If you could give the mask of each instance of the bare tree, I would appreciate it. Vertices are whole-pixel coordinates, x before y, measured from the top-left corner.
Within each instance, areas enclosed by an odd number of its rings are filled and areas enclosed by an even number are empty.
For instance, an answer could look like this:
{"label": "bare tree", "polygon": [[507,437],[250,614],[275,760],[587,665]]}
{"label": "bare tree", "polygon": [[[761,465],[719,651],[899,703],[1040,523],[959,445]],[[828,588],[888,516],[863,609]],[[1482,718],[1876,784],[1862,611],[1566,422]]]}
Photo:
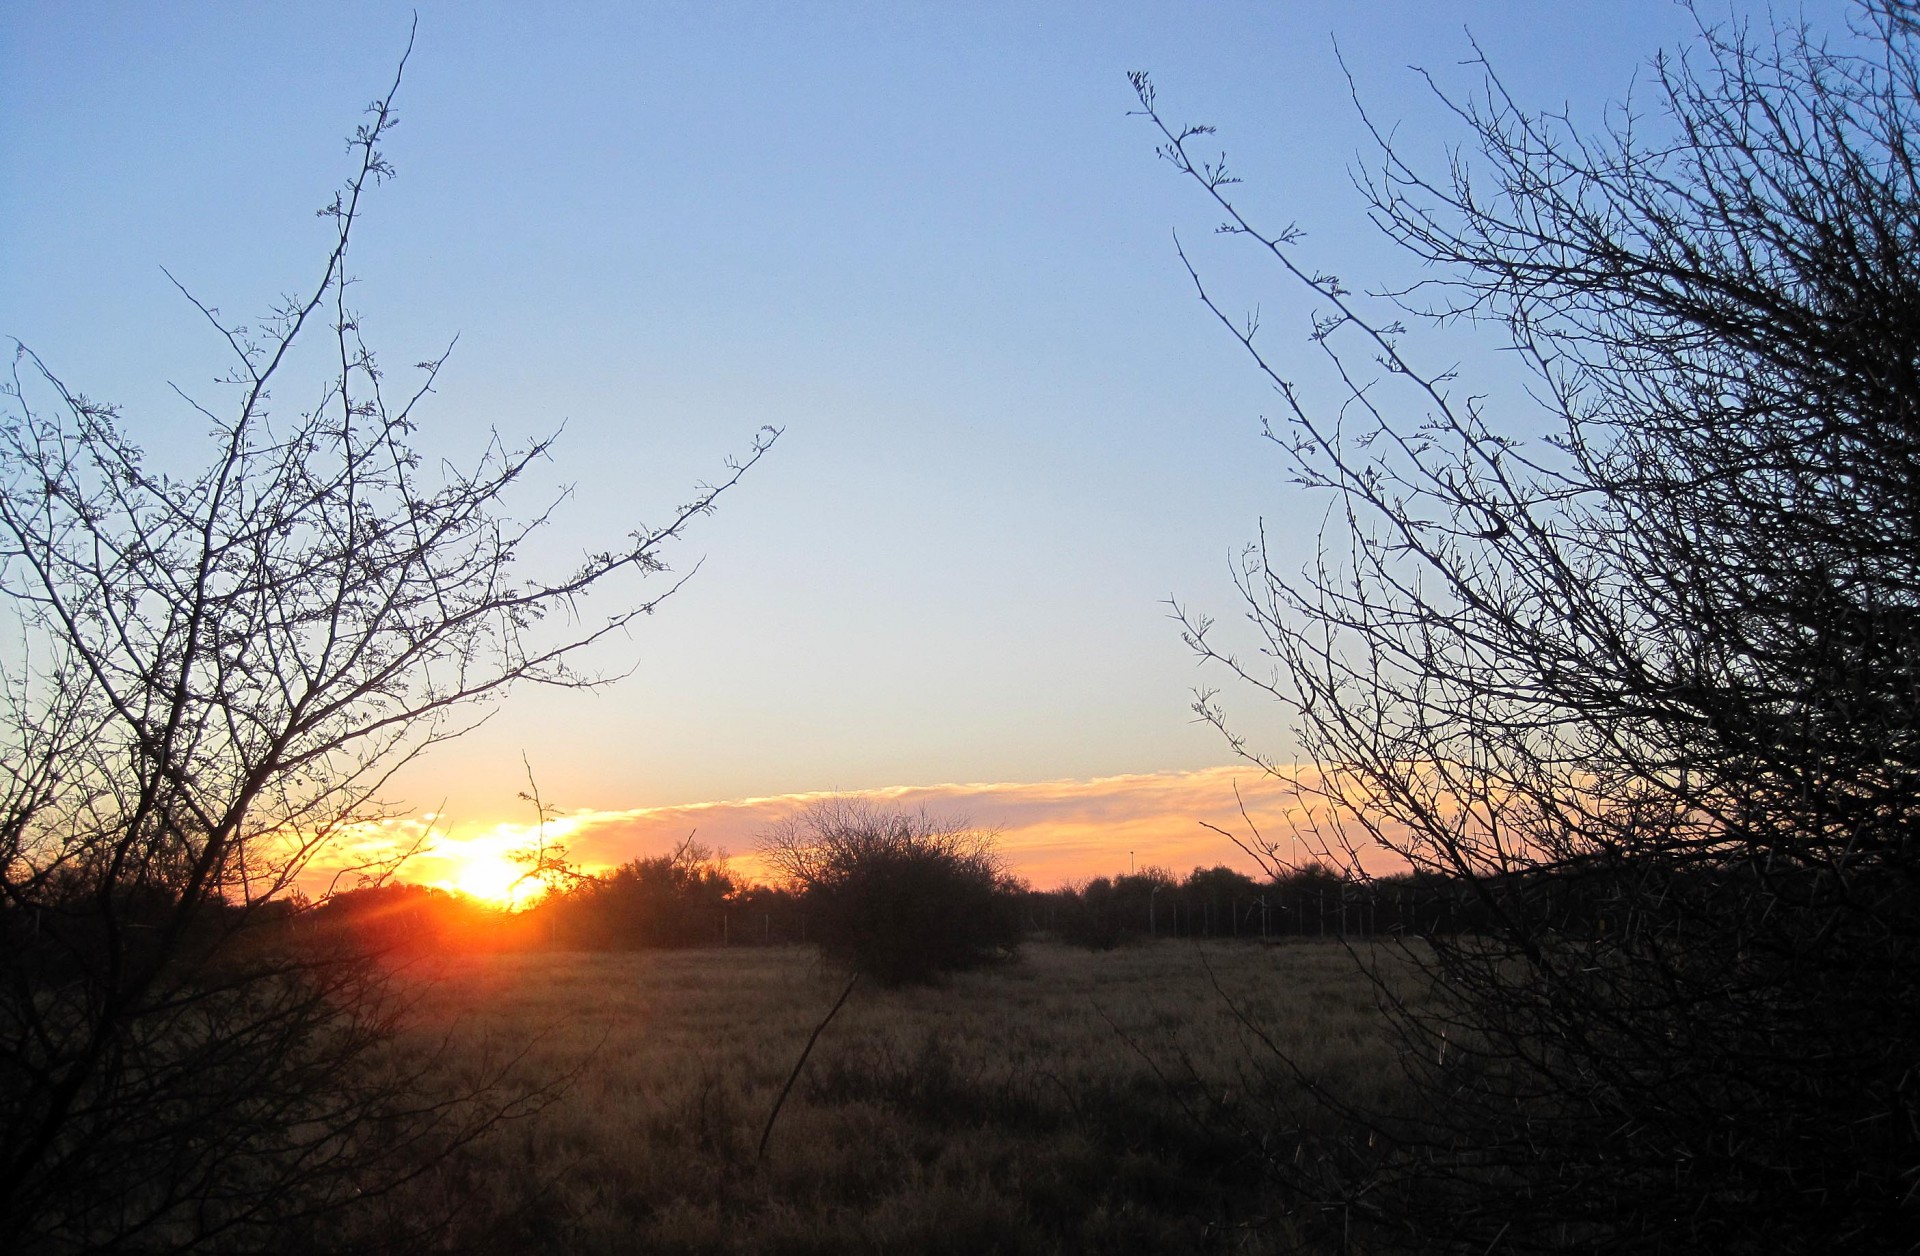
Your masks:
{"label": "bare tree", "polygon": [[[1209,128],[1168,126],[1144,75],[1135,84],[1171,164],[1204,187],[1226,222],[1320,304],[1310,336],[1344,392],[1322,410],[1249,326],[1199,290],[1275,387],[1285,416],[1270,432],[1298,481],[1337,503],[1315,564],[1299,574],[1275,570],[1263,545],[1249,552],[1240,582],[1264,657],[1253,666],[1199,615],[1184,616],[1195,649],[1292,711],[1311,769],[1261,761],[1324,805],[1314,849],[1341,858],[1380,843],[1457,890],[1473,927],[1433,932],[1403,957],[1435,977],[1436,1002],[1390,1005],[1422,1103],[1411,1113],[1353,1113],[1363,1133],[1282,1163],[1293,1186],[1423,1250],[1912,1250],[1920,1143],[1920,745],[1920,72],[1914,7],[1903,0],[1862,0],[1848,32],[1701,26],[1697,46],[1654,62],[1655,112],[1619,111],[1599,134],[1521,108],[1487,67],[1476,92],[1441,97],[1477,150],[1432,179],[1378,130],[1379,164],[1359,182],[1377,224],[1432,271],[1419,285],[1364,300],[1301,261],[1297,231],[1262,231],[1241,211],[1226,164],[1199,154]],[[1490,323],[1528,363],[1557,436],[1529,444],[1446,372],[1421,369],[1399,323],[1408,317]],[[1204,695],[1200,714],[1227,728],[1221,706]]]}
{"label": "bare tree", "polygon": [[[477,1126],[471,1114],[457,1118],[391,1041],[396,1007],[374,968],[303,944],[289,898],[301,873],[354,827],[389,815],[381,794],[400,765],[467,728],[516,683],[598,684],[574,664],[584,647],[623,632],[678,585],[589,612],[590,591],[666,571],[662,552],[760,457],[778,433],[766,429],[718,485],[704,485],[661,526],[642,528],[558,575],[524,576],[515,559],[548,514],[514,518],[505,501],[549,446],[493,444],[467,469],[429,466],[412,444],[419,411],[447,357],[429,359],[398,394],[365,342],[348,298],[350,245],[366,193],[392,173],[382,151],[399,77],[352,139],[356,168],[325,209],[333,241],[311,285],[248,327],[191,298],[233,362],[216,401],[186,398],[209,427],[206,463],[183,477],[154,471],[116,410],[72,390],[26,348],[17,349],[0,438],[0,584],[6,616],[0,673],[0,1245],[11,1251],[286,1247],[293,1222],[307,1243],[326,1246],[320,1217],[401,1178]],[[321,381],[299,405],[287,398],[306,378]]]}

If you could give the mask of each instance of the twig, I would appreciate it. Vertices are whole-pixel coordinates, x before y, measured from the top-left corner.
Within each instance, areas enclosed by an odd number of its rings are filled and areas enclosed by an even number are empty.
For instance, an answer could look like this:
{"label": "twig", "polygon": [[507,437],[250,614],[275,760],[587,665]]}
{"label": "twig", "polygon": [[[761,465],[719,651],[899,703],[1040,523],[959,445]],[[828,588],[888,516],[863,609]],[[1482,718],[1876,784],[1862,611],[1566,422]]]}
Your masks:
{"label": "twig", "polygon": [[770,1112],[760,1138],[756,1154],[756,1161],[764,1161],[768,1143],[776,1121],[812,1050],[823,1032],[848,1000],[860,978],[860,972],[856,970],[838,999],[813,1031],[795,1064]]}

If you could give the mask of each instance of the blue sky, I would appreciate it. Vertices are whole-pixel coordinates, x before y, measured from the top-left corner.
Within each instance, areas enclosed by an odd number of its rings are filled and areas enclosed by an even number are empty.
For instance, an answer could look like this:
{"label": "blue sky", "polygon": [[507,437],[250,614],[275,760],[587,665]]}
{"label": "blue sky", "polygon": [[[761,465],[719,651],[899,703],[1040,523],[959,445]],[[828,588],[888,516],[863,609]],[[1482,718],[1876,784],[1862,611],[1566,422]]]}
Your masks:
{"label": "blue sky", "polygon": [[[1278,352],[1304,351],[1305,308],[1212,228],[1198,192],[1157,161],[1125,73],[1151,70],[1171,116],[1215,123],[1259,217],[1300,222],[1305,256],[1357,284],[1407,279],[1408,268],[1371,234],[1347,172],[1366,150],[1334,41],[1370,111],[1433,165],[1458,141],[1411,64],[1468,87],[1469,29],[1520,100],[1595,121],[1659,45],[1685,39],[1692,19],[1668,0],[1591,3],[1301,3],[1255,4],[423,4],[389,154],[400,175],[371,202],[354,263],[368,338],[396,370],[460,339],[421,438],[428,450],[458,455],[494,429],[520,437],[565,428],[546,482],[575,490],[546,543],[557,560],[665,513],[765,423],[786,429],[776,450],[674,558],[700,576],[599,664],[631,675],[597,694],[521,692],[488,724],[400,781],[401,797],[477,825],[514,816],[523,750],[557,805],[605,812],[837,789],[1130,778],[1211,768],[1230,756],[1186,710],[1198,673],[1166,611],[1169,596],[1232,619],[1231,557],[1261,526],[1296,560],[1308,555],[1324,504],[1296,493],[1257,436],[1270,396],[1196,301],[1172,250],[1177,229],[1230,301],[1260,306]],[[25,341],[74,388],[123,404],[130,425],[162,460],[201,434],[168,383],[194,389],[220,370],[218,347],[160,270],[233,316],[256,314],[316,273],[325,226],[312,215],[346,171],[345,137],[391,77],[413,10],[394,4],[15,4],[0,11],[1,334]],[[1227,704],[1264,747],[1285,755],[1285,727],[1232,689]],[[1423,351],[1503,370],[1493,346],[1457,332]]]}

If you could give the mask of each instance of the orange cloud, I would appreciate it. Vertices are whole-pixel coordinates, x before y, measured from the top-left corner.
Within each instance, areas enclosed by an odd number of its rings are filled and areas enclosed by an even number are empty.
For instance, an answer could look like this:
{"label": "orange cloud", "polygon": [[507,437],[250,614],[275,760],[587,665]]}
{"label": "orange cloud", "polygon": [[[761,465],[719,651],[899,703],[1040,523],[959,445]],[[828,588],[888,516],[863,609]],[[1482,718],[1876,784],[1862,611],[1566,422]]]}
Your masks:
{"label": "orange cloud", "polygon": [[[867,797],[905,809],[961,819],[1000,834],[1000,849],[1014,872],[1038,887],[1157,865],[1181,874],[1196,866],[1225,864],[1258,874],[1256,861],[1208,823],[1251,842],[1251,826],[1275,844],[1282,859],[1300,860],[1318,854],[1310,837],[1293,840],[1325,807],[1308,808],[1295,790],[1248,764],[1189,771],[1041,782],[946,783],[865,791]],[[601,871],[629,860],[667,853],[687,837],[733,856],[736,870],[752,878],[765,874],[753,852],[758,834],[827,794],[806,793],[617,811],[581,811],[550,820],[545,837],[565,844],[569,858],[586,871]],[[430,841],[401,870],[403,879],[431,884],[454,884],[462,853],[480,847],[492,851],[529,846],[538,836],[529,824],[459,826]],[[404,820],[387,825],[393,840],[417,840],[423,829],[422,821]],[[1366,862],[1377,871],[1388,870],[1397,860],[1369,855]],[[365,850],[378,846],[377,834],[362,838]]]}

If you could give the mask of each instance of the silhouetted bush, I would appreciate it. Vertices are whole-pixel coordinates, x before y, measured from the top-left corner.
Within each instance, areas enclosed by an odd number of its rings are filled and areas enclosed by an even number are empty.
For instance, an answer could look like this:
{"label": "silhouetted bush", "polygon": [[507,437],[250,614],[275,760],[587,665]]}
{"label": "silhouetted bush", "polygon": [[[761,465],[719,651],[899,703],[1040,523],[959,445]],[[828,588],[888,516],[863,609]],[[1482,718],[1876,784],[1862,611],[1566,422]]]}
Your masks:
{"label": "silhouetted bush", "polygon": [[805,899],[814,938],[825,954],[885,984],[929,981],[947,972],[980,966],[1012,956],[1020,936],[1020,887],[1004,870],[993,848],[993,835],[961,824],[879,807],[861,798],[827,800],[762,835],[762,857]]}

